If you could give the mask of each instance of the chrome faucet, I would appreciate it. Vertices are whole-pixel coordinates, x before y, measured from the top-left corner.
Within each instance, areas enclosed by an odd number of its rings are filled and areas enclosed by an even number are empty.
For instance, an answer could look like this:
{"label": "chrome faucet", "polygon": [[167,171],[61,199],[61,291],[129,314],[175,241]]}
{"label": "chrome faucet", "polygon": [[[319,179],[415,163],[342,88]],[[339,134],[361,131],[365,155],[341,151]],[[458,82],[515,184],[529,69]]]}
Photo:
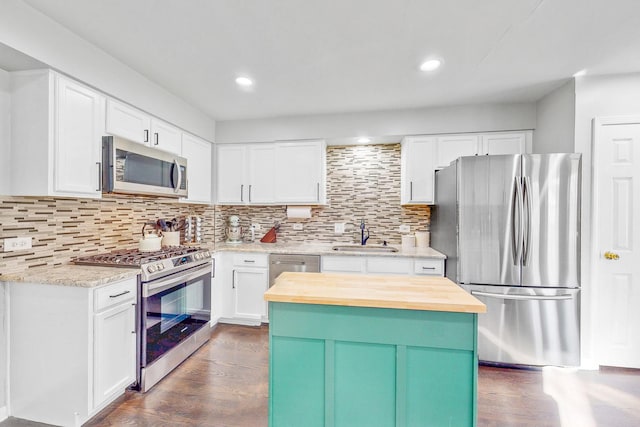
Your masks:
{"label": "chrome faucet", "polygon": [[366,230],[366,237],[365,234],[365,228],[366,228],[364,219],[362,219],[360,224],[361,234],[361,245],[366,245],[366,243],[369,238],[370,233],[368,227]]}

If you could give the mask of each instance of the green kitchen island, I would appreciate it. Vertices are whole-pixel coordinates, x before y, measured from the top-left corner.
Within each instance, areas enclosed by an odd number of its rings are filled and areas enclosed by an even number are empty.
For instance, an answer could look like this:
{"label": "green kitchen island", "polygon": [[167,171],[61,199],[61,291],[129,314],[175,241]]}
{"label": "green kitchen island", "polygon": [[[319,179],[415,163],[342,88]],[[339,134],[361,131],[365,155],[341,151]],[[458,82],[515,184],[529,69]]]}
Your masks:
{"label": "green kitchen island", "polygon": [[435,426],[475,426],[477,397],[477,314],[487,311],[485,305],[444,277],[386,276],[315,273],[283,273],[264,295],[269,304],[270,340],[269,426],[277,427]]}

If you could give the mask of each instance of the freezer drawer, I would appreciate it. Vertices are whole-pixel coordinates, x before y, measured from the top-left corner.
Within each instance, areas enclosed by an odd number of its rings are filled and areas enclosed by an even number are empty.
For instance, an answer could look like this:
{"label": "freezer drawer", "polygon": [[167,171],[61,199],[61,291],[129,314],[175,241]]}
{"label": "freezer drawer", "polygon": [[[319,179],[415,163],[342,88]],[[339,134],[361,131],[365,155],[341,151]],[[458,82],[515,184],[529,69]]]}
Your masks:
{"label": "freezer drawer", "polygon": [[487,306],[487,313],[479,315],[478,326],[478,353],[480,361],[514,365],[541,365],[580,366],[580,316],[579,289],[571,288],[538,288],[468,285],[462,286]]}

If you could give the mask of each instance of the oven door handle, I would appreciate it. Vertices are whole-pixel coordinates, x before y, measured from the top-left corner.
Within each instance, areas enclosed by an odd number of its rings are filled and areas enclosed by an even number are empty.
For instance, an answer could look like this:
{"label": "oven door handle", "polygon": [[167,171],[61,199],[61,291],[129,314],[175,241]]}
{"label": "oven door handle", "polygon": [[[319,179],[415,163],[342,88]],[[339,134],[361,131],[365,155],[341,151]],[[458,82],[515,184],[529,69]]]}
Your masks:
{"label": "oven door handle", "polygon": [[147,297],[152,296],[176,285],[182,283],[195,279],[202,276],[211,274],[211,264],[208,263],[197,269],[186,274],[179,273],[166,279],[160,279],[156,281],[149,282],[143,285],[142,290],[143,297]]}

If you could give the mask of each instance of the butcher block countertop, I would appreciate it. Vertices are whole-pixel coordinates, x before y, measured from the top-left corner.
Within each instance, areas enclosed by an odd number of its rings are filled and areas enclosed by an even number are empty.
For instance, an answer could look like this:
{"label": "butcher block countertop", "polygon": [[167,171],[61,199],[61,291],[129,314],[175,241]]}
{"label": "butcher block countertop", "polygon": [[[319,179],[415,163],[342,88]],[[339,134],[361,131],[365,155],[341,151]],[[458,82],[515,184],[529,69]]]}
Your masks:
{"label": "butcher block countertop", "polygon": [[474,297],[445,277],[371,275],[326,273],[303,273],[285,272],[280,275],[273,286],[264,295],[265,301],[274,302],[383,308],[430,311],[439,311],[469,313],[486,313],[486,306]]}

